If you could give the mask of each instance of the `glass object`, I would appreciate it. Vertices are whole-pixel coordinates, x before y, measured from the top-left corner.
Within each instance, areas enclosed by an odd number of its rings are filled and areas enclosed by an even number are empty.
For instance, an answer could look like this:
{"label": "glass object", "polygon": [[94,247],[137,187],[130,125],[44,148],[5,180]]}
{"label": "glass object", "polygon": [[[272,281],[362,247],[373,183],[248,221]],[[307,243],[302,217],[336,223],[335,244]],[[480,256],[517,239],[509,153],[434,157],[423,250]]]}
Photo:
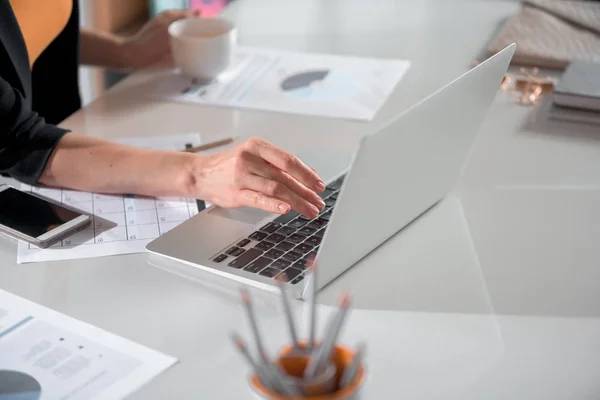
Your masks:
{"label": "glass object", "polygon": [[190,0],[149,0],[149,8],[150,16],[153,17],[162,12],[166,10],[173,9],[185,9],[189,8],[190,4]]}

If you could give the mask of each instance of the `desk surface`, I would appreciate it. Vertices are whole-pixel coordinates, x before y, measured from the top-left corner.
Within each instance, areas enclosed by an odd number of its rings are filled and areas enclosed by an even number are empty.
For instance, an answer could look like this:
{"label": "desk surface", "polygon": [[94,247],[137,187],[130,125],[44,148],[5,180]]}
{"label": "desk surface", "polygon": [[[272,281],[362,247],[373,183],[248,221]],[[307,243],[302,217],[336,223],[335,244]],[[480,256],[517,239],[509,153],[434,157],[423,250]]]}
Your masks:
{"label": "desk surface", "polygon": [[[431,357],[431,369],[420,365],[420,376],[410,376],[421,385],[395,389],[413,398],[600,398],[600,365],[594,353],[600,346],[600,249],[597,245],[600,229],[600,136],[595,127],[546,123],[539,109],[517,106],[507,94],[500,93],[483,127],[459,187],[446,199],[323,290],[319,301],[331,305],[342,288],[351,289],[357,308],[387,315],[418,315],[450,326],[466,323],[465,318],[493,319],[499,345],[493,358],[464,361],[479,365],[482,372],[470,381],[443,394],[431,392],[431,384],[446,379]],[[379,0],[374,8],[359,0],[238,0],[225,14],[238,23],[242,44],[366,56],[411,59],[412,67],[372,124],[160,102],[144,95],[152,80],[153,72],[135,74],[65,122],[64,126],[87,134],[105,137],[158,135],[199,131],[206,140],[234,134],[242,137],[261,136],[295,153],[315,146],[352,152],[359,138],[407,107],[465,71],[482,50],[505,18],[515,12],[518,5],[510,1]],[[237,317],[217,315],[202,308],[216,301],[236,302],[235,293],[224,280],[144,254],[86,260],[16,265],[16,244],[0,237],[0,288],[14,293],[176,357],[182,362],[132,396],[139,399],[190,398],[192,393],[211,393],[201,398],[240,398],[214,383],[202,339],[207,327]],[[384,388],[375,385],[367,398],[383,398]],[[411,324],[394,333],[411,332]]]}

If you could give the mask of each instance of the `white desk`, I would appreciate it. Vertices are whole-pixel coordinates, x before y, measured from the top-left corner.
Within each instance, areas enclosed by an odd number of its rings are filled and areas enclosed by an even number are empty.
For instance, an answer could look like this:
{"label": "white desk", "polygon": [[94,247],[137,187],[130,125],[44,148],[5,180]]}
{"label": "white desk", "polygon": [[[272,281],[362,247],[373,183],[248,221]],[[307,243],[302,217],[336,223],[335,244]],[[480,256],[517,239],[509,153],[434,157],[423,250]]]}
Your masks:
{"label": "white desk", "polygon": [[[427,350],[428,342],[416,335],[418,322],[390,326],[390,334],[415,340],[396,346],[400,358],[407,348],[417,349],[399,370],[408,382],[392,387],[396,374],[373,388],[368,398],[386,398],[386,390],[394,389],[399,398],[600,398],[598,350],[600,346],[600,249],[596,242],[600,232],[600,134],[592,127],[544,123],[533,108],[517,106],[501,93],[482,129],[461,184],[453,194],[322,291],[321,302],[331,305],[342,288],[351,289],[358,309],[397,311],[388,317],[410,321],[427,320],[435,330],[467,323],[469,319],[494,322],[496,343],[489,358],[463,361],[477,366],[479,372],[459,386],[447,386],[444,394],[431,389],[444,382],[447,370],[435,368],[435,353]],[[378,0],[371,8],[359,0],[238,0],[226,13],[239,24],[243,44],[357,55],[411,59],[414,65],[372,124],[159,102],[145,97],[152,73],[134,75],[63,124],[77,131],[104,137],[157,135],[200,130],[208,140],[224,135],[261,136],[293,152],[316,146],[351,152],[361,136],[463,72],[478,55],[503,20],[517,10],[515,2],[503,1]],[[16,265],[16,244],[0,238],[0,288],[22,296],[179,358],[182,362],[132,397],[139,399],[188,398],[240,398],[240,388],[223,386],[214,371],[226,369],[234,380],[245,370],[226,357],[216,361],[205,339],[225,342],[229,325],[238,326],[238,313],[225,314],[205,308],[212,304],[225,304],[234,310],[237,298],[227,282],[144,254],[77,261]],[[207,333],[220,324],[224,325],[221,338],[218,333],[206,338]],[[177,276],[152,265],[178,270],[188,277]],[[429,362],[418,367],[420,354]]]}

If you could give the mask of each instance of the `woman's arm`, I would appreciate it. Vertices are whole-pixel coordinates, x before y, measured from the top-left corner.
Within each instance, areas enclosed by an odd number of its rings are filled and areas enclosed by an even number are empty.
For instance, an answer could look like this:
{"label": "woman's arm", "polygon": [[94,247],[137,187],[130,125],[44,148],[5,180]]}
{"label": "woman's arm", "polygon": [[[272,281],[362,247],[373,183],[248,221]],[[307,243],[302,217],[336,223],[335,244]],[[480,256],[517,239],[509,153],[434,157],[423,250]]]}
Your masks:
{"label": "woman's arm", "polygon": [[119,144],[101,139],[73,133],[68,133],[59,141],[50,158],[39,182],[48,186],[68,188],[77,190],[107,193],[127,193],[157,196],[180,196],[188,193],[184,180],[189,170],[189,163],[194,154],[142,149]]}
{"label": "woman's arm", "polygon": [[168,33],[168,28],[171,23],[179,19],[198,16],[200,12],[188,10],[171,10],[162,13],[142,27],[134,36],[126,38],[107,32],[103,32],[82,28],[80,35],[81,42],[80,47],[80,60],[82,64],[119,69],[136,69],[158,63],[170,54],[170,41]]}
{"label": "woman's arm", "polygon": [[205,156],[182,152],[159,151],[136,148],[82,135],[69,133],[62,138],[53,152],[39,182],[47,185],[87,191],[107,193],[127,193],[154,196],[180,196],[200,198],[225,207],[249,206],[280,214],[288,212],[291,208],[313,219],[325,205],[315,192],[322,192],[325,187],[317,174],[295,157],[261,139],[252,139],[230,150],[210,156]]}
{"label": "woman's arm", "polygon": [[0,77],[0,173],[14,178],[29,184],[36,184],[53,149],[67,131],[47,123],[37,113],[33,112],[21,92],[12,87],[7,81]]}

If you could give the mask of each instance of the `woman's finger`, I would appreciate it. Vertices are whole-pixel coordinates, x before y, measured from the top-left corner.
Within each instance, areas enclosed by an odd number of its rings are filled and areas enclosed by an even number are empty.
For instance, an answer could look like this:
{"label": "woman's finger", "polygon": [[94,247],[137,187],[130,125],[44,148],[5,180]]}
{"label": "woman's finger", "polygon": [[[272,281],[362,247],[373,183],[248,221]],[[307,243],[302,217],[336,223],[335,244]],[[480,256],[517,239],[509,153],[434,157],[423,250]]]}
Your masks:
{"label": "woman's finger", "polygon": [[256,175],[262,176],[271,180],[280,182],[296,194],[321,210],[325,207],[324,201],[313,191],[305,186],[290,175],[275,167],[271,164],[263,161],[257,157],[257,162],[252,163],[250,167],[250,172]]}
{"label": "woman's finger", "polygon": [[269,213],[284,214],[288,213],[291,209],[290,205],[278,199],[270,197],[265,194],[249,189],[242,189],[239,193],[240,198],[239,201],[244,206],[260,209]]}
{"label": "woman's finger", "polygon": [[295,156],[280,149],[262,139],[252,139],[248,141],[252,151],[266,161],[290,175],[302,183],[307,187],[319,193],[325,189],[325,185],[318,175]]}
{"label": "woman's finger", "polygon": [[319,210],[317,207],[294,192],[282,183],[278,181],[269,179],[258,175],[250,174],[245,177],[241,183],[242,187],[265,195],[271,198],[277,199],[287,204],[296,211],[310,218],[314,218],[319,214]]}

